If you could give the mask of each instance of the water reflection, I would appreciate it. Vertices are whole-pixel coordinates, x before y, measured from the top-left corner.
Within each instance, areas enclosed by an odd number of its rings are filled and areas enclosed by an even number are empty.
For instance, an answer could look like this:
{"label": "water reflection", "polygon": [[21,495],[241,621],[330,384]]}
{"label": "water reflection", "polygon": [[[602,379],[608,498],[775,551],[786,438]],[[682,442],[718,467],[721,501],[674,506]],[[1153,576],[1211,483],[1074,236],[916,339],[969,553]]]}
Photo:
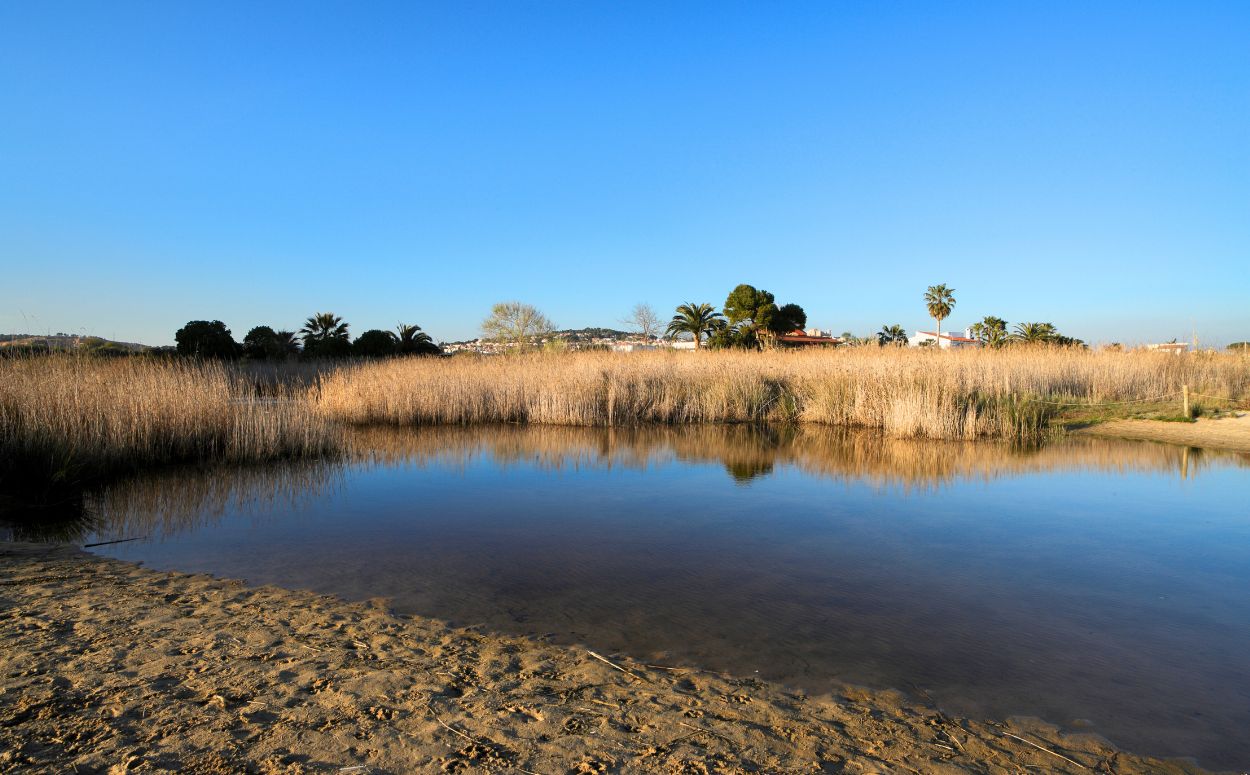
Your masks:
{"label": "water reflection", "polygon": [[771,473],[776,466],[794,466],[808,474],[912,487],[933,487],[953,480],[1061,470],[1142,471],[1174,472],[1183,477],[1199,474],[1210,459],[1250,466],[1250,455],[1158,444],[1077,437],[1056,444],[1022,447],[1005,443],[891,439],[871,432],[806,425],[795,426],[711,425],[682,428],[654,427],[610,429],[516,425],[466,428],[439,427],[399,430],[381,427],[357,430],[349,436],[349,449],[356,460],[389,464],[466,461],[484,454],[501,463],[530,463],[557,470],[581,465],[646,467],[671,461],[720,463],[734,479],[749,481]]}
{"label": "water reflection", "polygon": [[827,479],[925,491],[960,481],[1060,471],[1157,472],[1184,478],[1197,477],[1211,463],[1250,467],[1249,455],[1137,442],[1082,438],[1032,448],[994,442],[950,442],[889,439],[873,433],[814,427],[770,427],[720,425],[678,429],[660,427],[617,429],[532,426],[442,427],[399,429],[380,427],[348,431],[345,459],[329,462],[237,467],[214,466],[172,469],[117,483],[64,506],[53,520],[42,514],[17,533],[19,540],[75,540],[92,533],[100,540],[170,534],[199,528],[229,513],[247,513],[258,519],[275,512],[293,510],[332,493],[341,484],[346,467],[407,465],[464,468],[484,459],[497,466],[529,466],[550,472],[620,468],[643,471],[679,462],[718,464],[737,485],[748,485],[786,467]]}

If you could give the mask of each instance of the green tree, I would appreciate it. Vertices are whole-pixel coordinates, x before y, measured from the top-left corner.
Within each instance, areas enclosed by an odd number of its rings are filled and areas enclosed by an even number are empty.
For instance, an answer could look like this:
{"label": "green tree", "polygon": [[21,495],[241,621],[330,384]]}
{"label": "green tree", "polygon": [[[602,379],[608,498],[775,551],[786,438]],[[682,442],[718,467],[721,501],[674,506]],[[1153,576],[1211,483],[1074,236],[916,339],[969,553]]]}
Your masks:
{"label": "green tree", "polygon": [[723,316],[715,310],[712,305],[705,303],[687,303],[677,306],[675,314],[666,328],[666,336],[675,337],[682,334],[691,334],[694,339],[696,350],[701,348],[703,335],[712,335],[724,321]]}
{"label": "green tree", "polygon": [[1013,342],[1024,344],[1047,344],[1053,342],[1058,335],[1056,328],[1049,322],[1026,322],[1015,325],[1011,338]]}
{"label": "green tree", "polygon": [[757,349],[760,344],[759,338],[754,330],[741,324],[733,326],[723,319],[718,319],[713,322],[706,344],[709,348],[717,350],[724,349]]}
{"label": "green tree", "polygon": [[724,304],[723,311],[728,323],[737,333],[741,342],[748,346],[756,343],[760,334],[771,334],[774,317],[779,313],[773,294],[756,288],[748,284],[740,284],[731,291]]}
{"label": "green tree", "polygon": [[881,329],[877,334],[877,341],[879,346],[885,346],[889,345],[898,346],[906,346],[908,339],[906,332],[900,324],[883,325]]}
{"label": "green tree", "polygon": [[515,301],[494,304],[491,313],[480,325],[485,336],[496,341],[520,345],[533,344],[538,340],[554,332],[554,324],[534,306]]}
{"label": "green tree", "polygon": [[354,341],[352,345],[353,354],[364,357],[384,357],[396,354],[398,350],[397,336],[393,332],[373,329],[360,334]]}
{"label": "green tree", "polygon": [[442,350],[427,333],[421,330],[420,326],[400,323],[396,327],[399,354],[440,354]]}
{"label": "green tree", "polygon": [[983,346],[997,348],[1007,343],[1010,337],[1007,328],[1007,321],[994,316],[986,316],[983,320],[970,326],[973,336],[977,338]]}
{"label": "green tree", "polygon": [[807,315],[800,305],[793,303],[788,303],[781,306],[773,316],[770,326],[770,332],[776,335],[783,335],[798,330],[804,329],[807,323]]}
{"label": "green tree", "polygon": [[180,355],[204,358],[228,359],[238,356],[239,346],[233,339],[230,331],[223,322],[198,320],[189,322],[175,333],[177,351]]}
{"label": "green tree", "polygon": [[1244,353],[1242,354],[1250,353],[1250,342],[1235,342],[1228,345],[1226,349],[1230,351]]}
{"label": "green tree", "polygon": [[953,293],[955,289],[949,288],[943,284],[928,287],[924,299],[928,313],[935,319],[937,339],[940,343],[941,331],[941,321],[949,316],[956,303]]}
{"label": "green tree", "polygon": [[252,328],[245,337],[242,343],[242,351],[246,357],[259,360],[284,357],[286,353],[284,348],[278,340],[277,334],[271,327],[262,325]]}

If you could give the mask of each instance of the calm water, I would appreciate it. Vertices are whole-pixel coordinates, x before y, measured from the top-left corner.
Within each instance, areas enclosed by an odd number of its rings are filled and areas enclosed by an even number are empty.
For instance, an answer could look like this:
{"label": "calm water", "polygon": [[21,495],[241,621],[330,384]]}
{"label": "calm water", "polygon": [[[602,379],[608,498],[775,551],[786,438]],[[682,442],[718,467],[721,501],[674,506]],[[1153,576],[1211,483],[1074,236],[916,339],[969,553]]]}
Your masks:
{"label": "calm water", "polygon": [[816,429],[768,432],[745,428],[629,431],[507,428],[371,431],[355,436],[347,463],[177,472],[121,484],[88,499],[90,540],[147,537],[94,550],[162,569],[201,571],[358,598],[389,597],[396,609],[660,661],[755,674],[820,693],[841,681],[927,693],[950,712],[990,719],[1021,713],[1099,732],[1135,752],[1196,757],[1210,767],[1245,768],[1250,757],[1250,459],[1143,443],[1075,440],[1027,452],[996,444],[916,443]]}

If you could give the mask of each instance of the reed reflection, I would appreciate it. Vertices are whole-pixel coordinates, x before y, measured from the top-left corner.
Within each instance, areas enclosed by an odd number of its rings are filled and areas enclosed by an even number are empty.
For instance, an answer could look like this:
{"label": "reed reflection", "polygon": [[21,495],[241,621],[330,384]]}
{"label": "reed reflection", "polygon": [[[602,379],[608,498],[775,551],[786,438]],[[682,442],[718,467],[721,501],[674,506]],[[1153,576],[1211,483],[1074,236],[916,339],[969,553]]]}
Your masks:
{"label": "reed reflection", "polygon": [[968,442],[896,439],[865,431],[809,426],[704,425],[675,428],[660,426],[615,429],[518,425],[514,426],[434,427],[398,430],[384,426],[351,431],[347,446],[349,457],[365,464],[463,464],[486,457],[501,465],[528,464],[552,470],[590,466],[644,469],[673,461],[721,464],[733,479],[748,482],[786,465],[825,478],[864,480],[883,485],[931,487],[954,481],[1056,471],[1173,472],[1184,477],[1199,475],[1207,463],[1216,460],[1250,466],[1249,455],[1141,442],[1075,437],[1049,444],[1027,447],[997,442]]}
{"label": "reed reflection", "polygon": [[875,486],[928,490],[958,481],[1058,471],[1151,472],[1195,478],[1213,461],[1250,466],[1250,456],[1138,442],[1077,438],[1037,447],[1021,447],[999,442],[955,442],[892,439],[873,433],[808,426],[709,425],[678,428],[654,427],[612,429],[536,426],[431,427],[407,429],[372,427],[346,431],[345,455],[340,460],[272,465],[177,468],[117,482],[65,507],[57,520],[28,521],[12,531],[17,539],[74,541],[92,534],[101,541],[140,536],[158,538],[213,524],[228,512],[243,512],[258,520],[278,510],[288,511],[333,493],[350,467],[438,466],[462,468],[484,460],[500,467],[530,466],[549,471],[624,467],[640,470],[680,463],[720,465],[735,483],[746,486],[787,467],[827,479],[868,482]]}
{"label": "reed reflection", "polygon": [[213,525],[229,514],[243,514],[259,520],[270,514],[294,511],[335,492],[343,479],[343,461],[322,461],[246,466],[179,467],[120,481],[85,496],[76,526],[79,539],[93,533],[96,542],[140,537],[156,539]]}

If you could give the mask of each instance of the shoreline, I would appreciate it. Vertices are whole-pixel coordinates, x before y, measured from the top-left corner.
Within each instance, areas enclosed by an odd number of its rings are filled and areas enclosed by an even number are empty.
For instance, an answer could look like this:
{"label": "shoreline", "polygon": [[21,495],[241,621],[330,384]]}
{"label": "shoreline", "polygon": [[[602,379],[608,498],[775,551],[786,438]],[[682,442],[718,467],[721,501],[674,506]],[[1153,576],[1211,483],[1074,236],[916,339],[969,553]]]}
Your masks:
{"label": "shoreline", "polygon": [[63,545],[0,544],[0,635],[5,643],[0,705],[0,771],[139,772],[169,770],[278,773],[443,771],[602,772],[1015,772],[1032,767],[1051,772],[1203,773],[1187,760],[1164,760],[1124,753],[1096,735],[1063,732],[1038,720],[978,721],[953,717],[900,693],[847,687],[830,696],[810,697],[775,684],[676,666],[641,666],[623,657],[467,629],[453,629],[433,619],[392,615],[382,600],[353,604],[337,598],[198,575],[158,572]]}
{"label": "shoreline", "polygon": [[1199,418],[1192,422],[1170,422],[1154,420],[1114,420],[1068,431],[1071,435],[1082,435],[1159,442],[1183,446],[1217,449],[1241,453],[1250,453],[1250,413],[1243,413],[1235,417]]}

